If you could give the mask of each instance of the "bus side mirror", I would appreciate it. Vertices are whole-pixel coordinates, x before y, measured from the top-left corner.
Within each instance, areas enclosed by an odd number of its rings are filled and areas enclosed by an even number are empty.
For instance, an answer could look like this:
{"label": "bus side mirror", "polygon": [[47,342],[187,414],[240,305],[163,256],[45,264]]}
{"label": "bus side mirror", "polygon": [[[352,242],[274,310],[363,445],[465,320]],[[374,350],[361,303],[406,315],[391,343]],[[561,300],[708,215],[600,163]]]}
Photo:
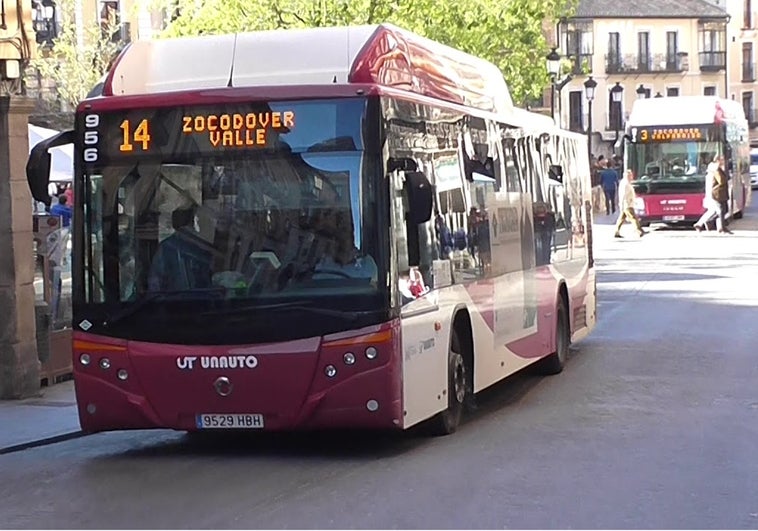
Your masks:
{"label": "bus side mirror", "polygon": [[548,171],[549,178],[562,184],[563,184],[563,170],[561,165],[550,165]]}
{"label": "bus side mirror", "polygon": [[48,186],[50,177],[51,161],[51,157],[49,151],[51,148],[73,143],[74,139],[74,131],[66,131],[57,134],[47,139],[43,140],[32,148],[26,167],[27,179],[32,196],[35,200],[43,203],[48,206],[51,204],[51,198],[48,192]]}
{"label": "bus side mirror", "polygon": [[431,184],[423,172],[418,172],[414,171],[405,173],[405,184],[409,208],[409,221],[415,224],[419,224],[427,222],[431,217],[433,205],[433,189]]}

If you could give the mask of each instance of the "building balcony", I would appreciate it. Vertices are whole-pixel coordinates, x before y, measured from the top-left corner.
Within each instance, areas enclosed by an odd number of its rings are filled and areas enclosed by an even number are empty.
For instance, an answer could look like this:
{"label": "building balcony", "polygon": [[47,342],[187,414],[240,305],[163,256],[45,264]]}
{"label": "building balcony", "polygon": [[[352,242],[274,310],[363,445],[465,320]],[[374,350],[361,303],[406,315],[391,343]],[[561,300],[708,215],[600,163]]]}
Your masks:
{"label": "building balcony", "polygon": [[606,74],[613,74],[680,73],[689,70],[689,62],[687,54],[683,53],[675,54],[657,54],[645,56],[645,55],[632,54],[616,55],[610,54],[605,56]]}
{"label": "building balcony", "polygon": [[570,54],[567,56],[572,62],[572,66],[570,73],[575,75],[588,74],[592,74],[592,64],[593,54]]}
{"label": "building balcony", "polygon": [[756,65],[753,63],[744,63],[740,66],[742,66],[742,82],[752,82],[756,80],[755,74],[756,70]]}
{"label": "building balcony", "polygon": [[703,52],[699,52],[699,58],[700,70],[704,72],[715,72],[727,69],[726,68],[726,52],[707,51]]}

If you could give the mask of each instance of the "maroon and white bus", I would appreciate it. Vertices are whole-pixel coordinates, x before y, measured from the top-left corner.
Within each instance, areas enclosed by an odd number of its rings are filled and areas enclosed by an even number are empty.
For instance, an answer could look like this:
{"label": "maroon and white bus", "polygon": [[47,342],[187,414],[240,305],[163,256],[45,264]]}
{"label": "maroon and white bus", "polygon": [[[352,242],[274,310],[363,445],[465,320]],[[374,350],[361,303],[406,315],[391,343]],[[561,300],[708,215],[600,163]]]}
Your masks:
{"label": "maroon and white bus", "polygon": [[75,145],[74,292],[74,375],[81,426],[86,431],[163,428],[191,431],[224,428],[279,430],[338,427],[406,429],[428,419],[442,434],[456,430],[469,397],[536,361],[552,374],[562,369],[570,342],[583,338],[595,324],[595,277],[592,256],[590,171],[585,137],[556,129],[551,120],[514,108],[501,72],[490,63],[389,25],[253,33],[132,43],[119,57],[101,86],[77,108],[75,128],[37,146],[29,158],[28,177],[34,198],[47,201],[48,148],[70,142]]}
{"label": "maroon and white bus", "polygon": [[751,198],[749,139],[748,123],[741,103],[712,96],[683,96],[685,97],[641,99],[635,101],[626,127],[626,169],[631,169],[635,176],[633,185],[637,194],[635,211],[644,226],[656,223],[693,225],[707,209],[704,202],[707,165],[717,156],[725,156],[729,171],[729,201],[726,216],[740,219]]}

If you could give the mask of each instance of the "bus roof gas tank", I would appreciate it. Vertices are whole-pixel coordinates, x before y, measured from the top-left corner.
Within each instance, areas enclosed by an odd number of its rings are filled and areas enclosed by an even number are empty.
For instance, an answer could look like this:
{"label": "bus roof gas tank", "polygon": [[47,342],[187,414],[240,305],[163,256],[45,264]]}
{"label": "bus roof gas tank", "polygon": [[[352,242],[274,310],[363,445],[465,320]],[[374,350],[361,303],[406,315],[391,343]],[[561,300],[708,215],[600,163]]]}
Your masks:
{"label": "bus roof gas tank", "polygon": [[492,63],[389,24],[266,31],[210,36],[138,41],[131,44],[120,55],[107,75],[102,91],[103,96],[147,95],[178,91],[246,87],[343,84],[368,84],[408,91],[501,114],[511,113],[513,103],[506,83],[499,69]]}
{"label": "bus roof gas tank", "polygon": [[745,120],[744,112],[740,103],[714,96],[681,96],[674,97],[639,99],[634,102],[627,124],[628,127],[643,127],[658,124],[665,124],[669,126],[713,124],[722,121],[736,121]]}

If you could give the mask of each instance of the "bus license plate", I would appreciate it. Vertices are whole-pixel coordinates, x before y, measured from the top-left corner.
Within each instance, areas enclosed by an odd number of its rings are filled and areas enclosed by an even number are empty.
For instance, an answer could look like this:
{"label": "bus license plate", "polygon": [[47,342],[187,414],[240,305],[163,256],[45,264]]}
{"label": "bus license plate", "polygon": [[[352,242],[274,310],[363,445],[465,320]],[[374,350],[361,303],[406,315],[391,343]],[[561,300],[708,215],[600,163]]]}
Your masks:
{"label": "bus license plate", "polygon": [[264,427],[264,419],[262,414],[200,414],[196,416],[196,427],[199,429],[260,429]]}
{"label": "bus license plate", "polygon": [[672,215],[668,216],[663,216],[663,221],[682,221],[686,218],[685,217],[684,215]]}

